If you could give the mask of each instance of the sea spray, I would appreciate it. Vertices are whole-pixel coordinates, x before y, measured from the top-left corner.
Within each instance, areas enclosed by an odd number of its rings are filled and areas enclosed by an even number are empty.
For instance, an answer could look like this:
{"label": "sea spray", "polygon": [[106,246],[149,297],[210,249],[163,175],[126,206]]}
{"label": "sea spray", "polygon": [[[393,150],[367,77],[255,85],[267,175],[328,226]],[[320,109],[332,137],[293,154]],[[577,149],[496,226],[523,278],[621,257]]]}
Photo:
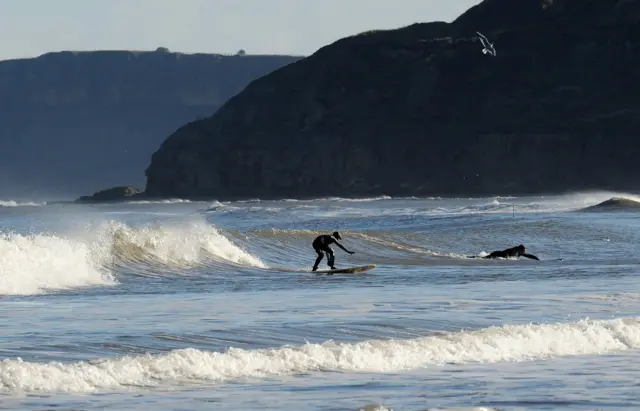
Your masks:
{"label": "sea spray", "polygon": [[13,233],[5,233],[0,235],[0,295],[28,295],[41,294],[48,291],[100,285],[114,285],[115,281],[111,274],[102,267],[105,257],[105,250],[100,250],[84,243],[52,235],[43,234],[31,235],[24,235]]}
{"label": "sea spray", "polygon": [[202,262],[207,259],[212,259],[242,265],[265,268],[264,263],[258,258],[245,251],[238,245],[233,243],[217,228],[203,221],[196,221],[192,221],[133,228],[119,222],[108,222],[103,230],[111,237],[115,249],[124,257],[131,254],[145,254],[151,256],[157,261],[167,264],[185,264]]}
{"label": "sea spray", "polygon": [[171,266],[201,265],[215,262],[265,268],[265,264],[259,259],[232,242],[216,228],[202,221],[195,221],[168,223],[153,226],[131,227],[121,222],[109,220],[94,224],[63,234],[44,233],[29,235],[14,233],[0,234],[0,295],[33,295],[45,293],[49,291],[71,289],[90,286],[110,286],[118,283],[112,269],[128,265],[134,262],[147,268],[164,271]]}

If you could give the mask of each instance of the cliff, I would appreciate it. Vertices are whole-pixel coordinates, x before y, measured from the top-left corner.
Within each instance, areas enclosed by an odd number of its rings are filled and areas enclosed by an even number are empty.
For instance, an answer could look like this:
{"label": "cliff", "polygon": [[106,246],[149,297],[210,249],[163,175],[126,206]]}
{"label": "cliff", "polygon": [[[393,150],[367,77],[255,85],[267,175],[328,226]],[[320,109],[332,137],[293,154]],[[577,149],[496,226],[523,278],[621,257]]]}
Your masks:
{"label": "cliff", "polygon": [[[273,198],[281,197],[393,195],[477,195],[546,193],[593,188],[629,190],[640,189],[640,169],[636,165],[640,147],[636,142],[640,127],[640,0],[484,0],[452,22],[417,24],[395,30],[370,32],[339,40],[310,56],[257,79],[211,117],[185,125],[168,137],[154,154],[146,171],[148,196],[237,198],[250,197]],[[497,56],[484,55],[476,31],[482,32],[495,44]]]}
{"label": "cliff", "polygon": [[144,170],[151,155],[165,137],[187,122],[208,117],[233,95],[239,92],[252,80],[299,59],[292,56],[259,56],[247,55],[227,56],[212,54],[182,54],[160,49],[152,52],[110,51],[49,53],[36,58],[0,61],[0,196],[4,198],[27,197],[67,197],[93,191],[97,188],[126,184],[144,186]]}

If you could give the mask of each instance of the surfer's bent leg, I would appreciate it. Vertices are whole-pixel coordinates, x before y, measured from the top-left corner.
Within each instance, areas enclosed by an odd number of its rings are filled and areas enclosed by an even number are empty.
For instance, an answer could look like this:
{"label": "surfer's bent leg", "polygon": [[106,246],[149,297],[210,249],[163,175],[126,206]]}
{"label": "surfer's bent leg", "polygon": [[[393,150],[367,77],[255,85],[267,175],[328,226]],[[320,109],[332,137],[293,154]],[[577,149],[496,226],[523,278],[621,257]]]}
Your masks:
{"label": "surfer's bent leg", "polygon": [[328,262],[327,260],[328,265],[331,269],[335,269],[334,264],[334,254],[332,249],[328,247],[325,250],[326,254],[327,252]]}
{"label": "surfer's bent leg", "polygon": [[318,255],[317,259],[315,261],[312,271],[316,271],[318,267],[319,264],[324,256],[323,252],[319,249],[318,248],[314,248],[314,249]]}

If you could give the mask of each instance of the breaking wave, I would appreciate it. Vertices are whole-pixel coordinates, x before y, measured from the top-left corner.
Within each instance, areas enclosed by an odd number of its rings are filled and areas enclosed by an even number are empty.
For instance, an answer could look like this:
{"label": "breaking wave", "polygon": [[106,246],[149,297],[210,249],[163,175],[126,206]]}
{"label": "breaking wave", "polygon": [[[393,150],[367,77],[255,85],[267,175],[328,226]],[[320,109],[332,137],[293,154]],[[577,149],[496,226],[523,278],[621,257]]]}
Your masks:
{"label": "breaking wave", "polygon": [[14,233],[0,234],[0,295],[35,295],[57,290],[62,290],[93,286],[108,286],[117,284],[117,273],[124,271],[138,274],[167,272],[172,266],[182,268],[196,266],[222,264],[239,266],[266,267],[262,261],[231,241],[215,227],[201,222],[166,224],[153,227],[131,227],[119,222],[107,221],[96,229],[91,229],[87,232],[70,234],[65,236],[49,234],[26,235]]}
{"label": "breaking wave", "polygon": [[7,200],[9,201],[1,200],[0,201],[0,207],[24,207],[28,206],[35,207],[44,205],[40,203],[28,202],[17,202],[13,200]]}
{"label": "breaking wave", "polygon": [[[107,221],[86,229],[64,234],[43,233],[30,235],[14,233],[0,234],[0,295],[32,295],[61,290],[117,284],[120,275],[173,275],[177,272],[186,273],[183,269],[207,267],[207,273],[225,272],[251,268],[282,270],[309,270],[316,257],[310,245],[315,236],[334,229],[261,229],[242,232],[223,230],[207,222],[204,215],[191,215],[188,221],[166,221],[150,226],[136,227],[117,221]],[[492,223],[489,230],[481,213],[507,212],[514,206],[498,197],[473,204],[455,204],[447,210],[437,210],[437,204],[415,199],[416,206],[405,209],[413,200],[404,203],[397,213],[406,213],[408,217],[388,218],[387,210],[363,208],[364,212],[378,213],[373,218],[376,230],[340,230],[348,248],[357,252],[352,256],[338,254],[338,265],[377,264],[425,265],[438,264],[485,264],[486,260],[468,259],[469,255],[483,256],[488,252],[517,244],[522,231],[552,237],[554,242],[570,241],[582,227],[573,225],[571,234],[563,229],[564,221],[539,219],[519,225],[511,218]],[[524,209],[583,208],[597,200],[620,202],[616,197],[606,197],[609,193],[595,193],[545,199],[518,206],[517,213]],[[224,216],[238,208],[241,213],[248,207],[212,202],[209,209]],[[582,238],[610,238],[615,232],[595,231],[589,226],[578,232]],[[280,211],[270,204],[250,216],[257,219]],[[440,236],[434,233],[433,228],[455,230],[463,236]],[[457,213],[469,214],[480,213],[472,219],[461,220]],[[315,227],[326,222],[319,219],[312,222]],[[351,209],[344,208],[336,212],[343,214]],[[402,229],[404,222],[411,230]],[[387,231],[384,224],[393,224]],[[428,213],[440,213],[433,218]],[[636,200],[631,196],[624,202]],[[313,218],[318,218],[305,208]]]}
{"label": "breaking wave", "polygon": [[182,199],[165,199],[163,200],[141,200],[129,201],[125,203],[128,204],[133,204],[131,205],[140,204],[174,204],[191,203],[191,201],[190,200]]}
{"label": "breaking wave", "polygon": [[155,263],[178,266],[201,265],[214,262],[222,262],[244,266],[266,268],[262,261],[232,242],[215,227],[203,222],[193,222],[170,225],[161,225],[154,227],[133,228],[121,223],[111,222],[106,229],[108,237],[112,239],[113,251],[119,264],[126,264],[135,262],[148,264]]}
{"label": "breaking wave", "polygon": [[109,271],[105,269],[103,265],[107,257],[102,249],[77,241],[67,239],[52,235],[24,235],[13,233],[0,234],[0,294],[7,295],[34,295],[44,293],[48,291],[68,289],[91,286],[106,286],[115,284],[115,280]]}
{"label": "breaking wave", "polygon": [[167,353],[72,363],[52,362],[48,363],[24,362],[20,359],[3,360],[0,364],[0,389],[13,391],[62,392],[89,392],[124,389],[132,387],[151,387],[178,382],[196,383],[202,381],[218,382],[242,378],[262,378],[271,376],[313,372],[338,371],[380,373],[400,372],[443,365],[526,361],[565,356],[606,354],[640,349],[640,318],[632,317],[609,320],[594,320],[584,319],[573,323],[508,325],[477,330],[446,333],[407,340],[373,340],[354,343],[338,343],[330,341],[320,344],[307,343],[301,346],[285,346],[278,348],[247,350],[232,347],[225,352],[205,351],[191,348],[174,350]]}
{"label": "breaking wave", "polygon": [[600,212],[615,211],[636,211],[640,210],[640,198],[636,197],[613,197],[594,205],[583,208],[577,211],[590,212],[595,212],[602,211]]}

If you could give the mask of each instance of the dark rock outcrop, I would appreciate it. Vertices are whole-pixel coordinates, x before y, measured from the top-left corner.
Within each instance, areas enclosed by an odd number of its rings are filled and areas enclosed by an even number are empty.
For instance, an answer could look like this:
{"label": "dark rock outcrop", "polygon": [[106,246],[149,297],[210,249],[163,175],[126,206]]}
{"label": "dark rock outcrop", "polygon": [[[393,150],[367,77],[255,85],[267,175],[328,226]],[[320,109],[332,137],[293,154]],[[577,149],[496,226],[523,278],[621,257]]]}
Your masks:
{"label": "dark rock outcrop", "polygon": [[75,196],[99,187],[113,186],[122,181],[135,185],[144,185],[144,170],[151,155],[165,137],[186,122],[210,116],[229,98],[240,91],[252,80],[299,59],[291,56],[226,56],[211,54],[182,54],[160,49],[154,52],[110,51],[49,53],[33,59],[0,61],[0,192],[3,198],[28,197],[62,197]]}
{"label": "dark rock outcrop", "polygon": [[73,201],[76,203],[100,203],[117,202],[134,199],[137,196],[139,196],[144,192],[140,189],[127,186],[118,186],[99,191],[89,196],[83,196]]}
{"label": "dark rock outcrop", "polygon": [[[229,101],[212,117],[187,124],[170,136],[155,153],[147,170],[147,194],[155,196],[228,198],[391,195],[483,195],[548,193],[585,189],[636,190],[640,188],[640,143],[640,0],[484,0],[451,23],[416,24],[396,30],[370,32],[340,40],[299,61],[256,80]],[[482,55],[476,31],[482,32],[495,44],[497,56]]]}

